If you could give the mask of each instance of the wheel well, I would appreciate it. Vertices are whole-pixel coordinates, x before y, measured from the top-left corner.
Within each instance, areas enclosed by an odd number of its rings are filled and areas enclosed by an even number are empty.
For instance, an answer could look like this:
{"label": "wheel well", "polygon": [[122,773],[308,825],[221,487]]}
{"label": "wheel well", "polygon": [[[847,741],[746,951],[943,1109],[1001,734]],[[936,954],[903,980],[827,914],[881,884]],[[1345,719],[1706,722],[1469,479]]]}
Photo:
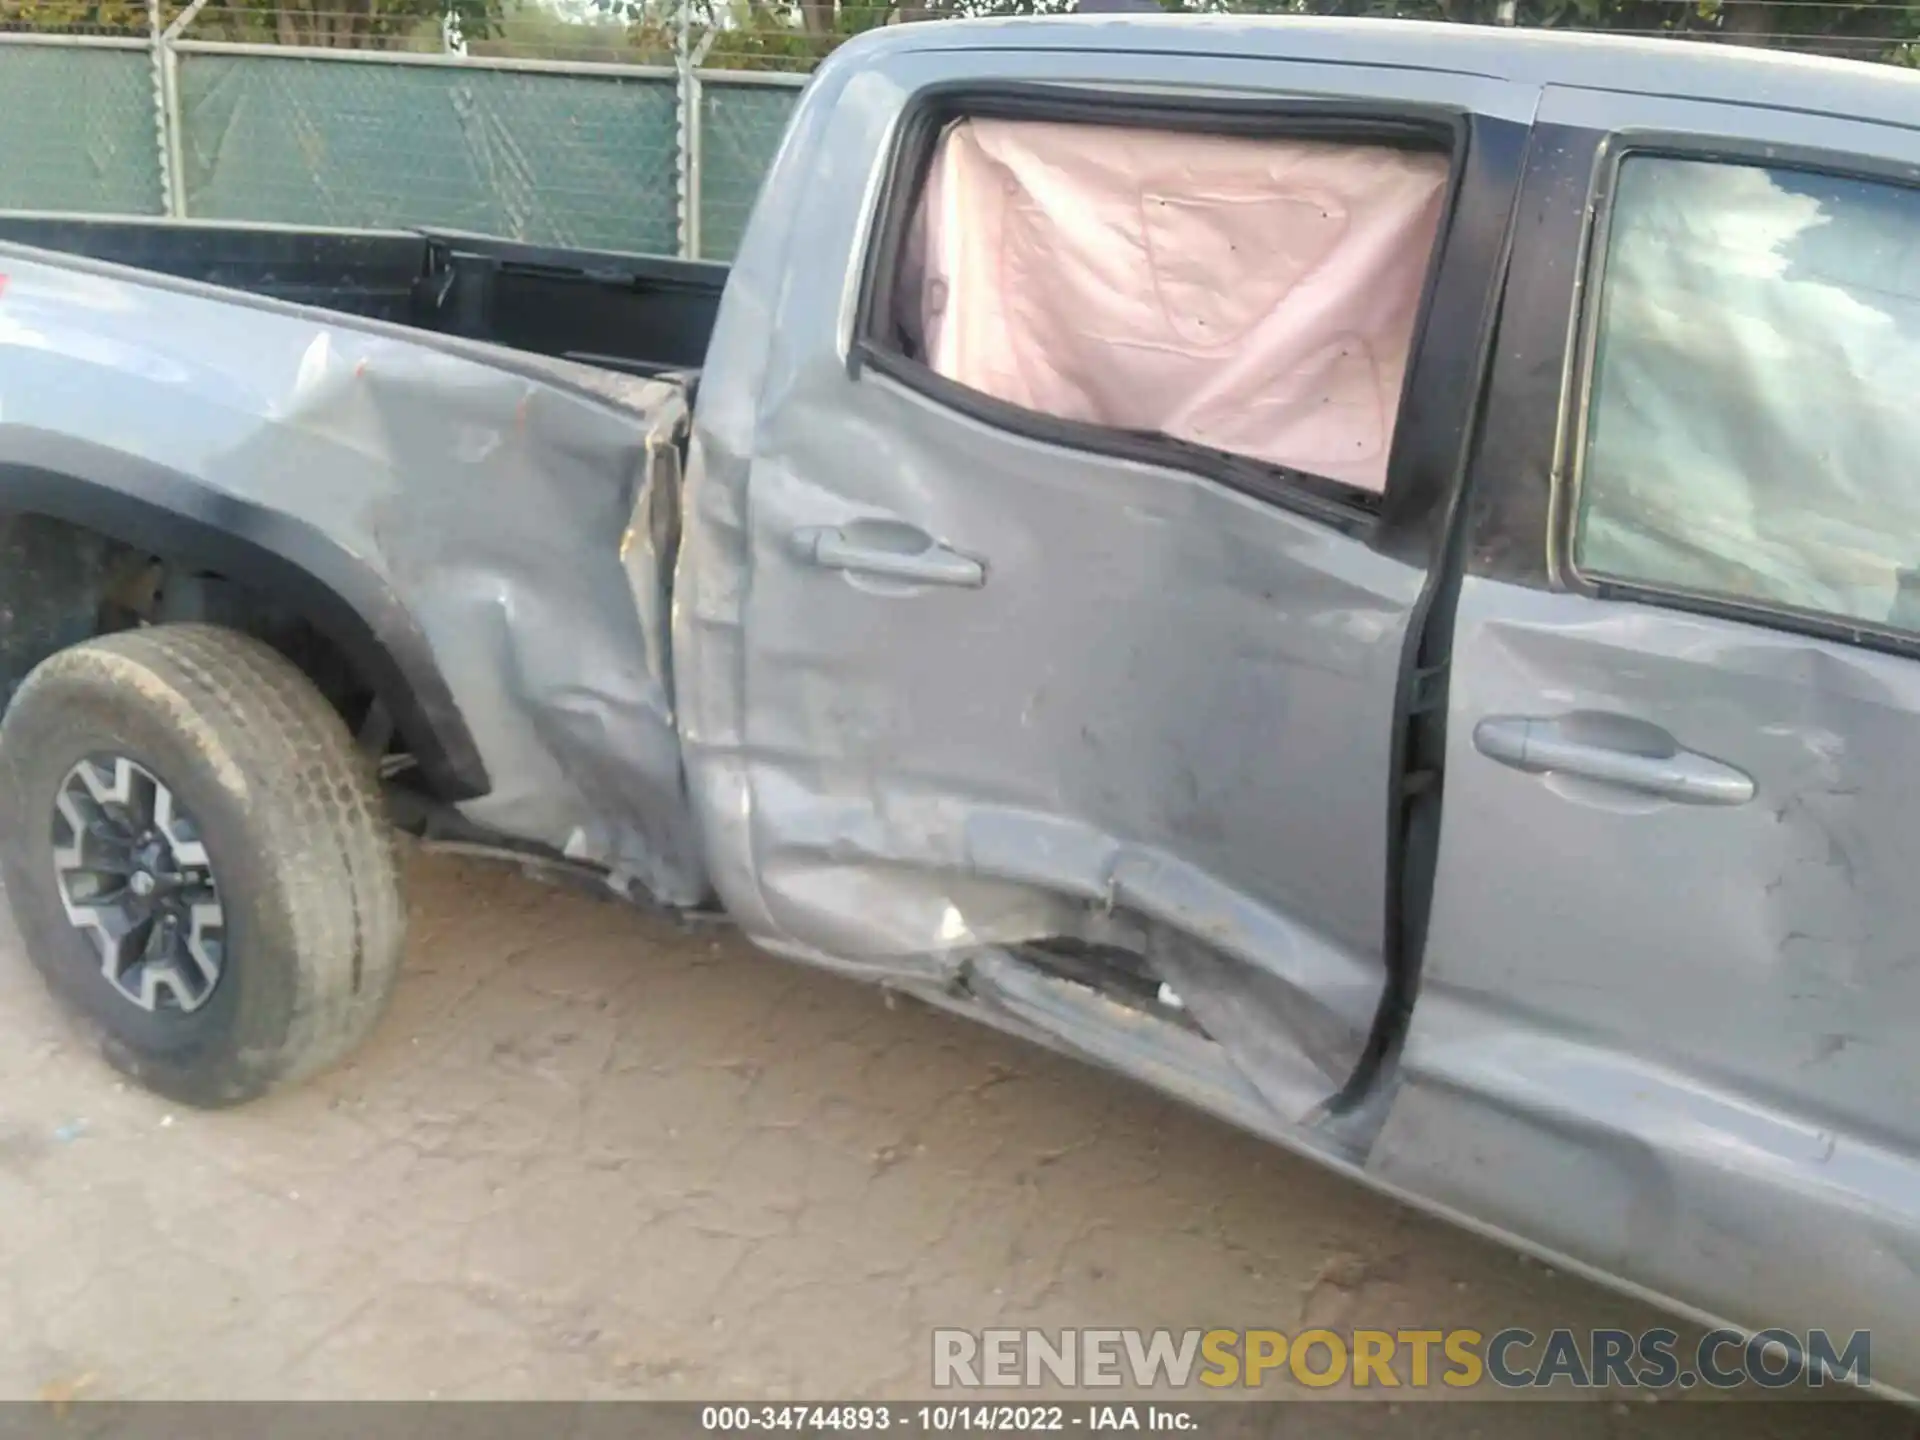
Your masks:
{"label": "wheel well", "polygon": [[250,634],[285,655],[312,681],[350,728],[384,752],[394,744],[393,728],[373,682],[313,620],[294,605],[217,571],[133,545],[80,524],[45,515],[0,511],[0,711],[33,667],[56,652],[95,636],[149,624],[196,620]]}

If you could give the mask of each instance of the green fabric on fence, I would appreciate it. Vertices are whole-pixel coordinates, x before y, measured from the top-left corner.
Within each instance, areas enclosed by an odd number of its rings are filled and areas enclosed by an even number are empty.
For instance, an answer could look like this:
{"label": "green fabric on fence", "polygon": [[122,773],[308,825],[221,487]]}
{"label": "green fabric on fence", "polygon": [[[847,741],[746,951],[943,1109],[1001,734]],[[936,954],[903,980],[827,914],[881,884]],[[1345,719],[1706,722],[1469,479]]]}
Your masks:
{"label": "green fabric on fence", "polygon": [[701,258],[727,260],[733,258],[765,173],[779,146],[799,92],[798,88],[726,83],[709,77],[701,83]]}
{"label": "green fabric on fence", "polygon": [[0,209],[156,215],[164,209],[151,58],[143,51],[0,43]]}
{"label": "green fabric on fence", "polygon": [[189,52],[179,55],[185,186],[191,216],[347,227],[442,227],[556,245],[661,253],[677,250],[675,91],[670,78],[570,74]]}

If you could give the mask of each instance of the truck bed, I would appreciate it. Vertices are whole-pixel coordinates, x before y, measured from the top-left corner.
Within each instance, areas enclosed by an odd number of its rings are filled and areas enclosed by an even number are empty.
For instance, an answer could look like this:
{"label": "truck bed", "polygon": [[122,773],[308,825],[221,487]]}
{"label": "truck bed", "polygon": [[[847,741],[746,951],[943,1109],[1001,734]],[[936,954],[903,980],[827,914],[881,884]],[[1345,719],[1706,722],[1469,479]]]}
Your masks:
{"label": "truck bed", "polygon": [[201,222],[0,215],[0,240],[101,260],[280,299],[497,344],[643,376],[695,370],[702,364],[728,268],[718,263],[536,246],[453,232],[330,231]]}

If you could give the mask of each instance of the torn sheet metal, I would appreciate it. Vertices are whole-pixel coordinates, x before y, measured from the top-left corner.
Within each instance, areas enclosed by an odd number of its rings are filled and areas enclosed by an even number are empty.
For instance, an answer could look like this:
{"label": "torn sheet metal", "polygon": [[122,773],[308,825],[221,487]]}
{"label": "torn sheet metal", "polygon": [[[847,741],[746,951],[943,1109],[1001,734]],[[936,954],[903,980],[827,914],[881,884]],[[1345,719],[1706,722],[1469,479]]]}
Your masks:
{"label": "torn sheet metal", "polygon": [[[1340,1089],[1364,1045],[1386,977],[1378,940],[1387,806],[1350,807],[1334,795],[1376,794],[1389,753],[1397,651],[1419,579],[1286,515],[1170,475],[1068,455],[957,423],[877,385],[859,387],[888,417],[848,414],[848,401],[796,388],[791,410],[761,432],[750,480],[709,424],[703,395],[676,598],[676,652],[685,750],[718,887],[729,909],[763,945],[880,974],[958,968],[967,951],[1087,932],[1105,914],[1189,936],[1206,953],[1168,977],[1207,1027],[1255,1002],[1273,1029],[1225,1025],[1216,1033],[1275,1112],[1298,1120]],[[849,491],[875,497],[896,478],[903,491],[886,512],[987,558],[982,589],[884,592],[811,567],[783,542],[793,528],[847,516]]]}
{"label": "torn sheet metal", "polygon": [[48,264],[9,257],[10,284],[0,314],[0,421],[77,439],[173,477],[178,500],[219,529],[241,514],[266,545],[286,544],[364,577],[384,613],[367,617],[376,632],[417,631],[483,761],[490,792],[462,805],[472,822],[610,870],[616,880],[669,904],[697,904],[707,891],[681,774],[670,689],[664,591],[679,477],[673,444],[685,422],[685,393],[675,384],[627,377],[77,261]]}
{"label": "torn sheet metal", "polygon": [[[1386,981],[1382,929],[1389,774],[1401,649],[1424,575],[1325,525],[1188,472],[1040,442],[971,418],[874,368],[851,377],[844,356],[848,294],[805,277],[859,274],[866,219],[807,165],[776,165],[758,211],[789,228],[754,228],[729,280],[695,418],[675,604],[676,684],[687,765],[717,892],[755,940],[785,953],[834,957],[871,975],[961,973],[966,956],[1054,937],[1087,938],[1105,922],[1178,931],[1222,962],[1169,977],[1195,1014],[1248,1004],[1239,979],[1256,974],[1266,1015],[1306,1020],[1286,1056],[1235,1043],[1242,1087],[1294,1120],[1337,1093],[1362,1048]],[[852,80],[824,71],[800,106],[786,155],[833,151],[838,176],[877,167],[908,87],[867,66]],[[900,579],[894,561],[924,554],[976,560],[967,583]],[[855,553],[846,564],[793,539],[825,532]],[[838,83],[863,84],[863,103],[835,104]],[[860,549],[894,546],[863,574]]]}
{"label": "torn sheet metal", "polygon": [[1279,1121],[1261,1093],[1234,1065],[1223,1048],[1194,1032],[1156,1020],[1091,989],[1049,977],[1003,951],[988,950],[971,961],[970,988],[984,1000],[1079,1053],[1253,1129],[1272,1129]]}

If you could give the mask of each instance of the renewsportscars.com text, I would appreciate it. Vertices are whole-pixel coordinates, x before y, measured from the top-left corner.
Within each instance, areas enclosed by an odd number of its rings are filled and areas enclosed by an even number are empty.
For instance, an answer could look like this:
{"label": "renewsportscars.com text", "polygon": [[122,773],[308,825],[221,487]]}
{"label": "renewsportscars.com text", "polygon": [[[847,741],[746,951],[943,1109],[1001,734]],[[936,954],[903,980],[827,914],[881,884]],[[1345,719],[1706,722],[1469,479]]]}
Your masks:
{"label": "renewsportscars.com text", "polygon": [[1689,1343],[1676,1330],[1556,1329],[1542,1335],[1516,1327],[1488,1333],[1469,1329],[1309,1329],[1291,1333],[1273,1329],[1113,1330],[938,1329],[933,1333],[932,1384],[940,1389],[1096,1388],[1128,1386],[1137,1389],[1255,1389],[1269,1385],[1419,1390],[1437,1387],[1676,1389],[1757,1387],[1768,1389],[1871,1384],[1871,1333],[1763,1331],[1753,1335],[1717,1329]]}

